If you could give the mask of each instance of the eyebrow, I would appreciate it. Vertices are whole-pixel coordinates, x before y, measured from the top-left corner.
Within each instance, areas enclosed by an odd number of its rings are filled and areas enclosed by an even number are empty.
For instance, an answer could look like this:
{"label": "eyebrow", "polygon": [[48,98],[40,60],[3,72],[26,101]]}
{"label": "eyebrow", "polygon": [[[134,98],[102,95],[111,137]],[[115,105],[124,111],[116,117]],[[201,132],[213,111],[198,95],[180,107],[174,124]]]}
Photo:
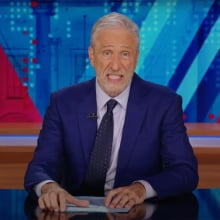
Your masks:
{"label": "eyebrow", "polygon": [[[104,46],[103,47],[103,48],[114,47],[113,45],[106,45]],[[131,47],[127,46],[119,46],[122,48],[131,49]]]}

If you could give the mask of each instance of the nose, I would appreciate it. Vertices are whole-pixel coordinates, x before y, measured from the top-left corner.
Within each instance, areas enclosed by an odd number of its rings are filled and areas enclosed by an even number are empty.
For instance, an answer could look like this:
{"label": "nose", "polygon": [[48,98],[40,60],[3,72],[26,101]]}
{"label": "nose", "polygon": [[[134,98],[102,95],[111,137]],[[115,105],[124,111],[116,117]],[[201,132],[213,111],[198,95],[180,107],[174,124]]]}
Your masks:
{"label": "nose", "polygon": [[111,65],[113,71],[118,71],[120,68],[120,60],[118,56],[114,56],[113,58],[112,56]]}

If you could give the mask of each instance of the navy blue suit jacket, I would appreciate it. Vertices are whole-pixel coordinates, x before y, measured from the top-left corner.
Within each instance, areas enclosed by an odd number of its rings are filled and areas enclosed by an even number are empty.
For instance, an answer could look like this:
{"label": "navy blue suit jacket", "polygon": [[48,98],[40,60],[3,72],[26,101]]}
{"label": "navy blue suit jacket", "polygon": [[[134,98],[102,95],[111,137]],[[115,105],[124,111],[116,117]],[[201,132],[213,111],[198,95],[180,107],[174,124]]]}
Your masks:
{"label": "navy blue suit jacket", "polygon": [[[147,180],[155,190],[160,198],[179,194],[191,191],[197,186],[198,181],[197,162],[187,136],[182,117],[182,101],[181,97],[169,89],[165,87],[144,81],[138,75],[134,74],[131,87],[119,153],[114,187],[125,186],[130,184],[136,180]],[[91,151],[94,143],[97,126],[96,120],[88,119],[88,114],[97,112],[96,102],[95,79],[66,88],[52,94],[49,106],[46,113],[33,160],[29,164],[25,177],[25,187],[29,192],[33,192],[33,186],[38,183],[45,180],[50,179],[57,181],[61,181],[61,185],[71,193],[75,195],[81,194],[80,188],[84,178],[87,168]],[[60,168],[63,162],[62,171],[62,179],[60,180]]]}

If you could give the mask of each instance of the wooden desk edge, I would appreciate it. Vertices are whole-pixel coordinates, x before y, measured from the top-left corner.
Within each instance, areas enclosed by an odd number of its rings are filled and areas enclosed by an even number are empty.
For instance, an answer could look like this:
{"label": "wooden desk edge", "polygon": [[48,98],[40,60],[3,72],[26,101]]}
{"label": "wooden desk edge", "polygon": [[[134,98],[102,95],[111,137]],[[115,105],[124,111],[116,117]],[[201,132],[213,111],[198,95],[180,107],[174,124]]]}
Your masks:
{"label": "wooden desk edge", "polygon": [[3,135],[38,135],[40,131],[42,124],[43,123],[0,123],[0,134]]}
{"label": "wooden desk edge", "polygon": [[190,136],[220,136],[220,123],[185,123],[185,125],[187,130],[187,134]]}
{"label": "wooden desk edge", "polygon": [[[3,135],[38,135],[40,131],[42,124],[43,123],[0,123],[0,134]],[[185,125],[187,130],[187,134],[190,136],[220,136],[220,123],[185,123]]]}
{"label": "wooden desk edge", "polygon": [[[33,153],[35,149],[35,146],[1,146],[0,149],[0,164],[5,163],[19,163],[23,162],[25,163],[29,161],[30,161],[33,156]],[[220,147],[212,147],[206,146],[208,147],[193,147],[193,150],[198,160],[199,164],[219,164],[220,166],[220,159],[219,161],[220,155]]]}

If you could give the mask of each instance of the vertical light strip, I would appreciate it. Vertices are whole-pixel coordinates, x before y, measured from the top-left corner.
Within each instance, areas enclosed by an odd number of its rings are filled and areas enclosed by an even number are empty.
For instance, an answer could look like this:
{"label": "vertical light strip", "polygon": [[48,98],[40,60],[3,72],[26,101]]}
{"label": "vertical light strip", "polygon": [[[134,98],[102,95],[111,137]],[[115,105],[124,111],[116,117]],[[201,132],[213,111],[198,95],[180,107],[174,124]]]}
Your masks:
{"label": "vertical light strip", "polygon": [[[163,28],[169,18],[171,14],[173,9],[175,8],[176,4],[177,1],[171,1],[170,7],[169,11],[165,13],[167,5],[166,6],[166,1],[162,0],[156,0],[154,4],[148,15],[144,21],[143,20],[142,25],[140,29],[140,46],[141,44],[140,51],[140,55],[138,63],[136,68],[136,72],[139,73],[140,69],[143,64],[146,57],[156,41],[159,34]],[[157,24],[156,28],[155,30],[154,24]]]}
{"label": "vertical light strip", "polygon": [[185,109],[189,103],[202,79],[206,73],[210,65],[218,52],[220,48],[220,41],[214,42],[213,42],[212,38],[219,33],[220,29],[220,17],[216,22],[204,43],[200,51],[195,59],[192,64],[179,87],[177,91],[180,95],[184,95],[183,106],[184,111]]}

